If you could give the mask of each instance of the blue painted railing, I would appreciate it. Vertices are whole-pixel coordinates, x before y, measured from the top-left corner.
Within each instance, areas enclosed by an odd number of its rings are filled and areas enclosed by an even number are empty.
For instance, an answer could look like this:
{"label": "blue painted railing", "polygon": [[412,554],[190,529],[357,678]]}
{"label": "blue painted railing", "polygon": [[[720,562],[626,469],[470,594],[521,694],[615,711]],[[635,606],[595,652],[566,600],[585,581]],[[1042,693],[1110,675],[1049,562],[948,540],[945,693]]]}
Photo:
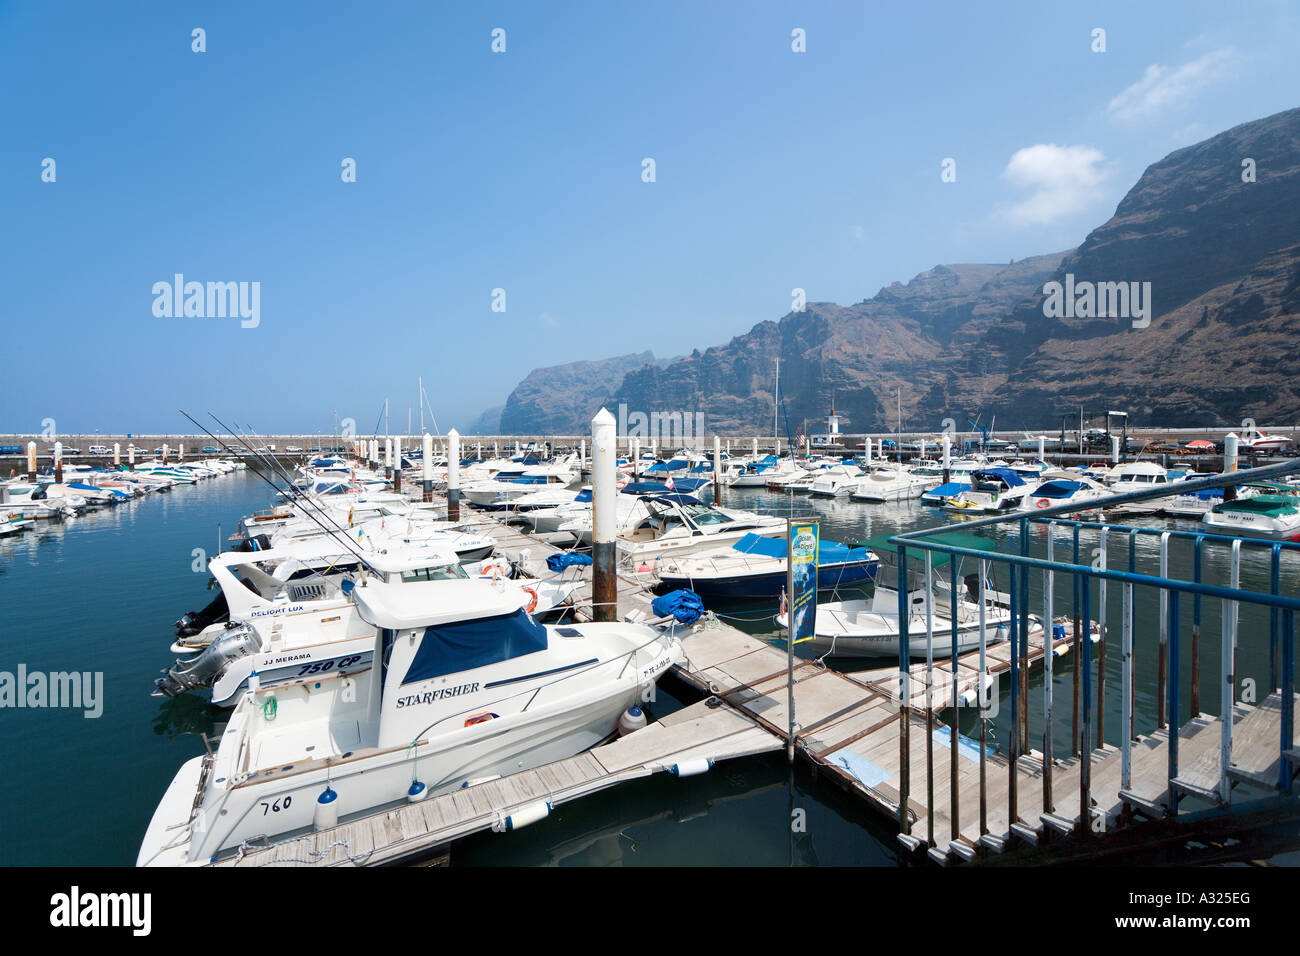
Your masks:
{"label": "blue painted railing", "polygon": [[[1156,686],[1157,727],[1168,727],[1168,814],[1179,813],[1179,732],[1184,713],[1181,666],[1181,619],[1184,594],[1192,597],[1190,717],[1200,714],[1200,634],[1204,598],[1219,600],[1222,610],[1220,685],[1220,777],[1216,797],[1222,806],[1231,804],[1231,747],[1236,688],[1237,609],[1242,603],[1269,609],[1268,688],[1260,700],[1277,691],[1281,696],[1277,791],[1292,796],[1294,775],[1295,613],[1300,610],[1300,598],[1281,593],[1281,553],[1300,551],[1300,542],[1227,536],[1199,531],[1124,526],[1069,517],[1080,511],[1234,486],[1300,473],[1300,458],[1277,464],[1112,496],[1028,512],[1012,512],[964,523],[963,530],[1019,525],[1018,555],[967,549],[929,539],[946,526],[894,535],[899,565],[899,697],[902,709],[899,823],[903,834],[909,834],[910,746],[910,597],[906,583],[909,556],[923,563],[928,592],[936,554],[951,558],[950,601],[959,601],[958,557],[979,562],[979,679],[986,675],[986,589],[991,565],[1006,565],[1008,576],[1011,729],[1008,817],[1018,822],[1016,762],[1029,746],[1026,664],[1030,631],[1030,572],[1042,573],[1044,649],[1043,814],[1054,814],[1051,778],[1053,763],[1053,636],[1055,575],[1068,573],[1072,581],[1074,698],[1072,750],[1082,760],[1077,825],[1086,832],[1090,824],[1090,778],[1094,723],[1091,639],[1093,581],[1097,582],[1099,640],[1096,723],[1098,740],[1105,744],[1105,670],[1107,586],[1122,586],[1121,653],[1121,795],[1131,784],[1131,750],[1136,737],[1133,707],[1133,652],[1136,627],[1135,587],[1151,587],[1159,596],[1160,621]],[[1269,591],[1253,591],[1240,585],[1241,550],[1269,552]],[[1182,539],[1192,543],[1192,579],[1187,581],[1169,575],[1169,542]],[[1228,586],[1205,582],[1203,564],[1207,549],[1226,550],[1231,559]],[[1137,542],[1142,535],[1159,538],[1160,571],[1154,575],[1137,572]],[[1109,568],[1108,540],[1121,534],[1128,539],[1127,571]],[[951,707],[958,707],[958,616],[952,613]],[[980,832],[986,835],[984,720],[980,722]],[[1029,556],[1030,525],[1047,528],[1047,559]],[[1079,561],[1082,533],[1097,538],[1099,558],[1090,564]],[[960,832],[954,746],[951,819],[953,840]],[[1058,532],[1064,530],[1072,547],[1068,562],[1055,558]],[[927,668],[933,668],[933,626],[927,625]],[[932,806],[929,842],[934,843]]]}

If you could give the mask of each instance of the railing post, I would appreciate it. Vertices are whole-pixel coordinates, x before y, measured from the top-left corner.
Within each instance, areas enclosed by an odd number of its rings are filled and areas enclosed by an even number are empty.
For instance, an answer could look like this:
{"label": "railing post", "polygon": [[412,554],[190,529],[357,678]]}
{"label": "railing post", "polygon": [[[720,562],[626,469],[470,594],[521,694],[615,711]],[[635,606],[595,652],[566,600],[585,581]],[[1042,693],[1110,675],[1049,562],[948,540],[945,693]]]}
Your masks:
{"label": "railing post", "polygon": [[[1198,593],[1193,595],[1193,609],[1190,698],[1190,707],[1189,716],[1195,719],[1200,713],[1200,641],[1202,602],[1202,596]],[[1204,536],[1200,535],[1193,542],[1193,581],[1198,584],[1202,582],[1202,565]]]}
{"label": "railing post", "polygon": [[[1279,634],[1278,630],[1279,618],[1279,612],[1277,608],[1271,608],[1269,613],[1270,617],[1269,646],[1269,681],[1268,685],[1270,692],[1278,686],[1277,664],[1279,645]],[[1270,582],[1270,593],[1276,597],[1280,592],[1280,559],[1281,549],[1279,545],[1274,544],[1271,549]]]}
{"label": "railing post", "polygon": [[[1222,679],[1220,701],[1220,765],[1219,798],[1224,805],[1230,804],[1231,784],[1228,774],[1232,759],[1233,714],[1235,707],[1235,690],[1236,686],[1235,655],[1237,620],[1237,602],[1224,601],[1222,605],[1221,634],[1221,669]],[[1241,539],[1235,539],[1232,545],[1229,587],[1234,590],[1239,588]]]}
{"label": "railing post", "polygon": [[[1022,705],[1019,728],[1021,753],[1029,753],[1029,723],[1028,690],[1029,666],[1029,611],[1030,595],[1028,566],[1019,568],[1021,591],[1020,615],[1021,619],[1020,638],[1020,690]],[[1029,552],[1029,523],[1027,518],[1021,520],[1021,555],[1027,557]]]}
{"label": "railing post", "polygon": [[[1098,726],[1096,740],[1098,745],[1105,746],[1106,689],[1107,685],[1106,664],[1106,636],[1108,595],[1107,580],[1103,578],[1098,581],[1098,616],[1099,638],[1097,660],[1097,716]],[[1100,529],[1098,565],[1101,570],[1107,569],[1108,557],[1108,527]]]}
{"label": "railing post", "polygon": [[910,784],[910,710],[909,631],[910,605],[908,591],[906,546],[898,547],[898,579],[897,583],[899,630],[899,694],[900,716],[899,829],[902,834],[910,834],[908,811]]}
{"label": "railing post", "polygon": [[1126,581],[1122,586],[1121,689],[1121,789],[1126,790],[1131,787],[1131,746],[1133,738],[1133,609],[1134,586]]}
{"label": "railing post", "polygon": [[[931,846],[935,846],[934,833],[934,805],[933,716],[934,708],[933,697],[933,613],[932,552],[928,549],[924,549],[925,571],[926,657],[926,677],[925,698],[926,720],[927,808],[927,839]],[[956,741],[955,737],[950,743],[955,750]],[[955,561],[955,556],[950,556],[950,560]]]}
{"label": "railing post", "polygon": [[1010,563],[1009,568],[1009,608],[1008,635],[1010,643],[1011,691],[1012,712],[1010,725],[1009,748],[1008,823],[1018,822],[1017,779],[1017,764],[1019,753],[1019,711],[1022,704],[1020,697],[1018,641],[1018,576],[1016,567]]}
{"label": "railing post", "polygon": [[1180,732],[1180,678],[1179,627],[1180,593],[1170,587],[1167,591],[1169,630],[1168,648],[1169,654],[1168,699],[1169,733],[1168,755],[1169,805],[1171,816],[1177,816],[1180,793],[1172,784],[1178,774],[1178,757]]}
{"label": "railing post", "polygon": [[616,511],[617,505],[616,473],[617,451],[616,423],[613,415],[603,407],[592,420],[592,484],[593,574],[592,580],[593,620],[600,622],[613,622],[618,620]]}
{"label": "railing post", "polygon": [[986,741],[986,712],[989,708],[988,697],[997,692],[996,686],[986,688],[987,670],[986,584],[988,575],[988,564],[986,559],[980,558],[979,563],[979,666],[976,701],[979,705],[980,755],[979,771],[980,775],[980,836],[988,833],[987,818]]}
{"label": "railing post", "polygon": [[[1135,703],[1135,689],[1130,676],[1127,692],[1127,698],[1129,717],[1127,724],[1126,733],[1129,738],[1136,740],[1135,725],[1136,708]],[[1127,622],[1129,627],[1130,641],[1130,651],[1133,651],[1136,629],[1136,612],[1135,593],[1130,585],[1129,592],[1129,609],[1127,613]],[[1130,573],[1136,573],[1136,552],[1137,530],[1131,530],[1129,534],[1129,552],[1128,569]]]}
{"label": "railing post", "polygon": [[958,679],[959,605],[957,564],[956,555],[951,555],[950,560],[950,607],[952,644],[951,649],[951,679],[952,683],[951,700],[950,777],[951,837],[955,842],[960,836],[958,772],[958,716],[959,712]]}
{"label": "railing post", "polygon": [[1293,788],[1293,764],[1286,752],[1294,748],[1295,639],[1294,614],[1289,610],[1283,614],[1283,628],[1281,654],[1282,662],[1280,737],[1281,757],[1279,764],[1279,790],[1289,796]]}
{"label": "railing post", "polygon": [[1090,833],[1090,779],[1092,742],[1091,719],[1091,673],[1092,669],[1091,652],[1091,577],[1084,575],[1081,580],[1083,631],[1082,646],[1080,651],[1082,676],[1081,700],[1082,704],[1081,734],[1080,799],[1079,824],[1082,834]]}
{"label": "railing post", "polygon": [[[1043,689],[1044,709],[1044,723],[1042,749],[1043,755],[1043,812],[1054,813],[1053,782],[1054,748],[1053,743],[1053,666],[1054,572],[1049,570],[1044,572],[1043,605],[1043,615],[1045,632],[1043,665],[1044,671]],[[1047,531],[1046,560],[1053,563],[1056,523],[1050,518],[1045,525]]]}
{"label": "railing post", "polygon": [[[1159,601],[1160,613],[1159,638],[1157,653],[1157,728],[1166,728],[1166,686],[1168,670],[1169,631],[1168,610],[1167,601]],[[1169,531],[1160,535],[1159,576],[1164,579],[1168,579],[1168,545],[1170,537]]]}
{"label": "railing post", "polygon": [[[1073,630],[1071,643],[1072,655],[1072,737],[1071,750],[1072,756],[1077,758],[1080,754],[1080,728],[1081,646],[1080,591],[1080,580],[1077,572],[1072,572],[1072,608]],[[1073,528],[1073,546],[1072,563],[1078,566],[1080,547],[1080,528],[1076,523]]]}

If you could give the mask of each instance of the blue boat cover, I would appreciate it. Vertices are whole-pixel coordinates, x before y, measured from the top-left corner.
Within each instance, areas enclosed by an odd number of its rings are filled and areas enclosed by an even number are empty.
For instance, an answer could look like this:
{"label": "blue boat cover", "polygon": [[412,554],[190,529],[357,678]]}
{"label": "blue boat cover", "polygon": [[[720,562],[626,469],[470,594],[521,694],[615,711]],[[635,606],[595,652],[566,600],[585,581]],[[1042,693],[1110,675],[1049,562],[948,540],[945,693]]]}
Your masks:
{"label": "blue boat cover", "polygon": [[654,599],[652,603],[652,611],[657,617],[673,616],[676,621],[683,624],[692,624],[703,615],[704,609],[702,600],[693,590],[679,589]]}
{"label": "blue boat cover", "polygon": [[574,552],[558,552],[547,557],[546,562],[548,569],[554,572],[558,572],[572,566],[589,566],[593,564],[593,560],[590,555]]}
{"label": "blue boat cover", "polygon": [[1082,482],[1071,480],[1058,479],[1046,483],[1033,492],[1035,497],[1058,498],[1068,498],[1084,487]]}
{"label": "blue boat cover", "polygon": [[[759,554],[767,557],[784,559],[787,555],[787,549],[784,537],[765,537],[752,533],[748,533],[733,545],[733,549],[742,553]],[[841,543],[827,540],[819,542],[819,567],[831,564],[871,561],[871,553],[866,548],[851,548]]]}
{"label": "blue boat cover", "polygon": [[574,499],[574,501],[578,503],[587,503],[592,501],[592,489],[582,489]]}
{"label": "blue boat cover", "polygon": [[626,494],[635,495],[655,494],[668,491],[666,484],[655,481],[641,481],[637,482],[631,482],[622,489],[622,493]]}
{"label": "blue boat cover", "polygon": [[923,497],[947,497],[955,495],[960,492],[970,490],[970,484],[961,482],[949,482],[938,487],[924,494]]}
{"label": "blue boat cover", "polygon": [[998,478],[1004,480],[1009,487],[1017,487],[1025,484],[1021,475],[1008,468],[990,468],[972,472],[972,479],[979,480],[989,478]]}
{"label": "blue boat cover", "polygon": [[458,621],[426,628],[419,647],[403,680],[403,685],[489,665],[546,649],[548,645],[546,628],[520,609],[507,615]]}

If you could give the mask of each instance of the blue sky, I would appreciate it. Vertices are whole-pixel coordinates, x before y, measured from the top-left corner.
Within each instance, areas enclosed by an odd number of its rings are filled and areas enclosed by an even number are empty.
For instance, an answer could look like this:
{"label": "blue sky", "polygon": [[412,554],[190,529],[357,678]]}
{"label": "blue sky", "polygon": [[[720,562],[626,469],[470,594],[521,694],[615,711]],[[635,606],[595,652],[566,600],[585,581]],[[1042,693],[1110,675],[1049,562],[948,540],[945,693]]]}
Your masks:
{"label": "blue sky", "polygon": [[[1227,127],[1299,105],[1300,5],[1279,3],[932,3],[340,3],[0,3],[0,209],[9,350],[0,432],[29,432],[54,417],[59,432],[180,430],[179,408],[228,416],[262,431],[331,430],[335,411],[368,433],[388,396],[394,431],[403,428],[422,375],[440,428],[463,427],[534,367],[650,349],[663,357],[713,345],[789,311],[795,286],[813,301],[856,302],[939,262],[997,262],[1072,247],[1105,218],[1149,163]],[[233,318],[155,316],[153,285],[179,272],[192,282],[260,282],[260,324],[249,329]],[[356,183],[340,181],[344,157],[356,160]],[[956,182],[941,182],[941,162],[956,159]],[[806,53],[791,51],[793,29],[806,31]],[[1106,29],[1106,52],[1091,51],[1095,27]],[[206,52],[192,52],[194,27],[206,30]],[[496,27],[506,30],[506,52],[491,52]],[[641,180],[645,157],[655,159],[655,182]],[[41,181],[45,158],[55,159],[55,182]],[[496,288],[505,289],[506,312],[491,311]]]}

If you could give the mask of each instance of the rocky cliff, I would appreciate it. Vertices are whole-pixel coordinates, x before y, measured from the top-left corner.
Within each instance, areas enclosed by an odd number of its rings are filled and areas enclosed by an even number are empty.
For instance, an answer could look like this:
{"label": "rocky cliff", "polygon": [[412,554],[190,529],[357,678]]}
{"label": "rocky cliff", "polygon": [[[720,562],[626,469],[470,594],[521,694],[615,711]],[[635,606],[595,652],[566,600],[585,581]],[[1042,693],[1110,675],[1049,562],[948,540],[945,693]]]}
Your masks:
{"label": "rocky cliff", "polygon": [[[901,399],[904,427],[939,429],[943,418],[998,417],[999,426],[1040,430],[1056,426],[1062,413],[1119,409],[1132,412],[1134,424],[1236,424],[1245,416],[1276,423],[1300,420],[1296,335],[1300,328],[1300,108],[1239,126],[1168,156],[1148,168],[1107,222],[1091,232],[1079,248],[1002,265],[941,265],[852,306],[810,302],[804,311],[761,323],[730,341],[668,363],[654,363],[649,353],[537,370],[514,390],[501,421],[503,432],[585,432],[591,414],[601,403],[644,411],[703,411],[708,431],[765,433],[772,428],[774,366],[781,359],[781,392],[793,433],[806,417],[815,431],[833,401],[852,432],[893,428]],[[1246,181],[1244,161],[1252,160],[1253,181]]]}

